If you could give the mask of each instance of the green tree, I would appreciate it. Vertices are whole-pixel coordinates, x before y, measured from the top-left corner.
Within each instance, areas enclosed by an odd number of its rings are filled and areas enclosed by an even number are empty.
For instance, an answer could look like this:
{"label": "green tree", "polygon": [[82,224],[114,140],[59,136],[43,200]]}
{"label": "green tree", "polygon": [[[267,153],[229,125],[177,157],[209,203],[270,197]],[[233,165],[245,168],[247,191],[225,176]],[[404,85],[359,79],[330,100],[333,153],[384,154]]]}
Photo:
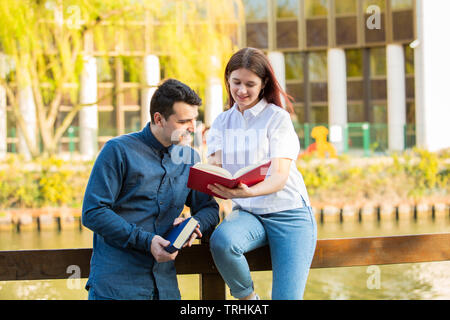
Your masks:
{"label": "green tree", "polygon": [[[142,38],[146,43],[146,53],[164,55],[167,74],[189,83],[194,83],[200,90],[211,74],[220,76],[226,61],[235,49],[231,36],[238,34],[237,21],[242,14],[240,1],[220,0],[216,1],[198,0],[182,1],[176,0],[1,0],[0,5],[0,52],[7,57],[7,71],[3,78],[0,73],[0,85],[4,86],[17,125],[24,135],[32,157],[40,156],[40,151],[26,132],[24,118],[19,109],[18,89],[25,86],[31,86],[35,103],[39,135],[42,142],[44,155],[55,154],[59,142],[77,114],[85,105],[76,102],[60,123],[56,121],[67,84],[74,88],[71,92],[71,101],[78,101],[83,60],[83,56],[89,48],[89,40],[94,43],[96,52],[105,52],[116,46],[121,39],[126,41],[128,52],[135,46],[142,45]],[[145,31],[138,35],[132,27],[136,21],[145,21]],[[134,73],[134,78],[140,79],[140,68],[128,72]]]}

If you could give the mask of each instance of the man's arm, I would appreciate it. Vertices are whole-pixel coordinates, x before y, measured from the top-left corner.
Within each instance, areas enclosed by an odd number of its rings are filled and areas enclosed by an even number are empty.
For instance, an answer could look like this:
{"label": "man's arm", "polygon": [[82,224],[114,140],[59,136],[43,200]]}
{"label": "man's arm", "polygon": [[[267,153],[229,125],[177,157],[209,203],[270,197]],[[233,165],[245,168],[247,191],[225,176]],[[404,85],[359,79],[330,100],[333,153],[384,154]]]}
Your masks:
{"label": "man's arm", "polygon": [[83,225],[101,236],[110,244],[122,248],[133,248],[148,254],[151,252],[151,245],[154,234],[128,222],[112,210],[115,202],[119,195],[124,177],[124,164],[122,155],[118,145],[113,142],[108,142],[103,148],[98,157],[93,167],[86,189],[84,197],[82,213],[82,221]]}
{"label": "man's arm", "polygon": [[213,197],[209,195],[195,190],[191,190],[187,198],[186,204],[191,210],[191,215],[195,217],[199,221],[200,227],[200,232],[203,234],[211,233],[220,221],[219,214],[219,205]]}

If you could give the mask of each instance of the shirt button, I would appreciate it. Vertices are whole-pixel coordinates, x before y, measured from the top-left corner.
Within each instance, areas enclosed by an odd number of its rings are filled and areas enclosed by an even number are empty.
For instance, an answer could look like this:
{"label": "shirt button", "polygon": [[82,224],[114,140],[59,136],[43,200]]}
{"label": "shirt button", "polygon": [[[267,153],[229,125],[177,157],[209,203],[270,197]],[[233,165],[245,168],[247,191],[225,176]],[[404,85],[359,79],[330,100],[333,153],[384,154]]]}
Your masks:
{"label": "shirt button", "polygon": [[163,202],[162,201],[158,204],[163,205]]}

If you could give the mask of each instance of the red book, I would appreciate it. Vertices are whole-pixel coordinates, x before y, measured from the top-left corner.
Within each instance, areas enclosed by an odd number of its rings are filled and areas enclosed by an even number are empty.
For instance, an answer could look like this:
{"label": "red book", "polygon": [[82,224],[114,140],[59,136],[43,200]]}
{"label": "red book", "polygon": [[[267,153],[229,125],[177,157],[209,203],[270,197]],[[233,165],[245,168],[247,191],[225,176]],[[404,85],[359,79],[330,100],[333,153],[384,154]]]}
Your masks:
{"label": "red book", "polygon": [[208,185],[216,183],[229,188],[234,188],[240,184],[241,182],[249,187],[258,183],[264,180],[270,166],[271,160],[262,164],[251,165],[240,169],[233,175],[227,170],[214,165],[198,163],[190,168],[189,176],[187,186],[188,188],[200,191],[223,199],[221,196],[215,194],[207,188]]}

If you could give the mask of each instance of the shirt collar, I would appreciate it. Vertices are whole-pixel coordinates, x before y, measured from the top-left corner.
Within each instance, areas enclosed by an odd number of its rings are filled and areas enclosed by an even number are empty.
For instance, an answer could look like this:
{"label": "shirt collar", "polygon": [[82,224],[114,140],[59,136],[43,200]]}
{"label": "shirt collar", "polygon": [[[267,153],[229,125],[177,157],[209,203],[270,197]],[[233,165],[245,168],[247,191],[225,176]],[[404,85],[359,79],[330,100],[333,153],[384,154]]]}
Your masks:
{"label": "shirt collar", "polygon": [[142,132],[143,137],[146,144],[160,152],[165,153],[169,153],[173,146],[173,143],[172,145],[168,147],[164,147],[157,139],[152,132],[150,126],[150,122],[148,122],[141,132]]}
{"label": "shirt collar", "polygon": [[[256,105],[244,111],[244,115],[249,114],[250,114],[254,117],[258,116],[261,112],[262,111],[264,110],[268,103],[265,98],[262,98]],[[240,112],[237,103],[235,103],[234,106],[237,112]]]}

